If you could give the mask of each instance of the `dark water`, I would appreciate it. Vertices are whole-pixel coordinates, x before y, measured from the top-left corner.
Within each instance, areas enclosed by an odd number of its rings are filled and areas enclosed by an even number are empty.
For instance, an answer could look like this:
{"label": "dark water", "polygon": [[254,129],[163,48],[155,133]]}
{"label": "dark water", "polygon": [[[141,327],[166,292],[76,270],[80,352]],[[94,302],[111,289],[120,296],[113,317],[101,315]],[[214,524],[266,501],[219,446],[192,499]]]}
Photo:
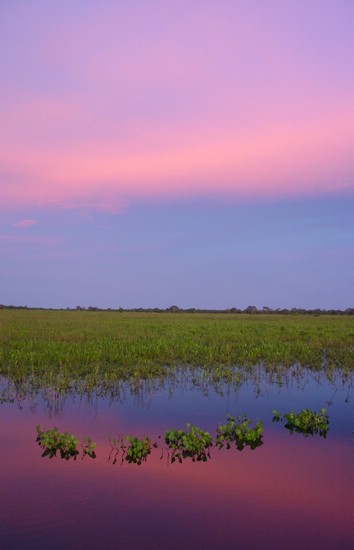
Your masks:
{"label": "dark water", "polygon": [[[353,549],[354,533],[354,469],[354,418],[353,397],[349,383],[316,381],[308,373],[303,380],[280,386],[263,381],[257,388],[247,383],[237,391],[224,386],[222,396],[211,387],[201,390],[188,383],[174,387],[171,395],[168,387],[142,388],[134,395],[128,389],[121,400],[102,397],[40,397],[1,404],[0,409],[0,475],[1,489],[0,512],[0,550],[35,549],[152,548],[331,549]],[[109,438],[118,434],[147,435],[162,444],[158,437],[171,428],[184,428],[187,421],[215,434],[216,426],[226,421],[227,412],[236,415],[247,414],[255,422],[261,418],[265,426],[263,445],[255,450],[246,448],[242,451],[211,448],[211,459],[204,463],[190,461],[168,463],[166,453],[161,460],[161,449],[155,449],[142,466],[108,460],[111,448]],[[35,443],[37,423],[48,428],[57,427],[80,436],[89,435],[97,444],[97,457],[66,461],[56,458],[41,457],[42,449]],[[297,412],[306,406],[317,411],[325,406],[331,419],[327,437],[292,435],[280,424],[272,424],[272,408],[288,413],[292,408]]]}

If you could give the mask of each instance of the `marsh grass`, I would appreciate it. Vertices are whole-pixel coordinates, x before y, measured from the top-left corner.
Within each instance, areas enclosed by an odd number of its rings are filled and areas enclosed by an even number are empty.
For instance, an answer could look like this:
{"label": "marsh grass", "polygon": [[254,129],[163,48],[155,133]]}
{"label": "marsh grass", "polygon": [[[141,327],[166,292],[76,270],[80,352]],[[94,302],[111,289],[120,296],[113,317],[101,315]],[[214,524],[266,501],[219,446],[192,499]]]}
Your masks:
{"label": "marsh grass", "polygon": [[259,365],[275,376],[284,376],[295,367],[324,372],[330,379],[339,369],[343,376],[352,376],[354,362],[354,316],[264,315],[228,314],[144,313],[97,311],[2,310],[0,312],[0,375],[18,384],[26,384],[29,380],[33,386],[54,388],[58,392],[70,391],[74,383],[86,392],[99,389],[103,391],[119,385],[121,381],[133,381],[173,378],[175,372],[182,369],[203,370],[208,383],[241,380],[244,372],[248,376]]}

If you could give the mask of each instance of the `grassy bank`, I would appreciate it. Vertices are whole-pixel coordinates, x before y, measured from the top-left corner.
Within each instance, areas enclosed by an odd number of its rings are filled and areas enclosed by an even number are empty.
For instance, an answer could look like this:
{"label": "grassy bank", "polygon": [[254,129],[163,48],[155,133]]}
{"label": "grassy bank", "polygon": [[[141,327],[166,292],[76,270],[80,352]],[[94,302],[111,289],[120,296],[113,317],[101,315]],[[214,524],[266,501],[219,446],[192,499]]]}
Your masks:
{"label": "grassy bank", "polygon": [[236,366],[250,368],[261,363],[269,368],[278,367],[287,369],[296,364],[313,369],[331,372],[337,368],[349,373],[354,367],[354,316],[264,315],[228,314],[144,313],[77,311],[10,310],[3,309],[0,313],[0,369],[3,376],[20,381],[29,376],[50,382],[59,378],[65,380],[83,378],[94,383],[124,379],[162,377],[168,368],[195,366],[216,369]]}

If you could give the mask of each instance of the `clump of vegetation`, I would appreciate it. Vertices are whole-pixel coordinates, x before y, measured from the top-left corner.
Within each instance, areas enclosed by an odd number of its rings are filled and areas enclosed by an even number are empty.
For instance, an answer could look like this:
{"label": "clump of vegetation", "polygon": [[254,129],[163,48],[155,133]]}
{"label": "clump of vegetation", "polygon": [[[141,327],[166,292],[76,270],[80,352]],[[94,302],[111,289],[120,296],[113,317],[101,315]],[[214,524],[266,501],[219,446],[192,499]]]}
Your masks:
{"label": "clump of vegetation", "polygon": [[[191,458],[193,462],[198,461],[207,461],[210,457],[210,449],[214,445],[220,449],[226,446],[229,450],[233,443],[240,452],[247,446],[254,450],[263,444],[263,424],[260,419],[252,429],[251,419],[245,415],[235,417],[228,413],[226,424],[218,426],[216,433],[215,441],[209,432],[187,423],[187,430],[171,430],[166,432],[165,437],[168,453],[168,459],[171,455],[171,464],[177,460],[181,463],[185,458]],[[284,415],[273,409],[273,422],[282,422],[291,433],[296,432],[301,433],[306,436],[316,434],[325,437],[329,428],[329,417],[326,413],[326,409],[322,409],[317,413],[309,409],[305,409],[296,415],[293,411]],[[110,439],[111,449],[108,460],[113,459],[113,464],[117,463],[117,458],[121,450],[121,463],[126,462],[141,465],[158,445],[145,435],[142,439],[128,434],[125,439],[120,435],[116,438]],[[38,424],[36,441],[43,449],[43,457],[48,456],[52,459],[59,452],[61,458],[68,460],[73,457],[74,461],[79,453],[78,447],[79,440],[76,436],[68,432],[60,433],[57,426],[50,430],[42,430]],[[81,444],[83,459],[86,455],[92,458],[96,458],[96,444],[90,437],[83,437]],[[162,459],[164,449],[162,446]]]}
{"label": "clump of vegetation", "polygon": [[83,452],[83,457],[87,455],[91,458],[96,458],[96,453],[95,451],[96,447],[96,443],[92,441],[90,437],[84,437],[82,442],[81,445]]}
{"label": "clump of vegetation", "polygon": [[[79,438],[68,432],[60,433],[57,427],[47,430],[42,430],[39,424],[36,426],[37,434],[36,443],[44,450],[42,457],[48,456],[50,458],[57,456],[57,452],[59,452],[62,459],[68,460],[72,458],[75,460],[79,453],[78,446],[79,442]],[[81,445],[83,453],[83,457],[87,455],[92,458],[96,458],[95,450],[96,444],[88,437],[84,437]]]}
{"label": "clump of vegetation", "polygon": [[40,447],[44,450],[42,457],[49,456],[49,458],[53,458],[57,453],[58,450],[62,459],[68,460],[73,457],[74,461],[79,453],[77,448],[79,440],[76,436],[68,432],[60,433],[57,427],[45,431],[41,429],[40,425],[37,425],[37,437],[36,441]]}
{"label": "clump of vegetation", "polygon": [[125,460],[130,463],[141,465],[144,461],[146,462],[148,456],[151,452],[152,447],[157,445],[153,445],[151,440],[145,436],[141,439],[135,436],[127,435],[125,440],[130,444],[127,446],[122,442],[121,446],[125,455]]}
{"label": "clump of vegetation", "polygon": [[188,423],[187,424],[187,431],[181,430],[172,430],[166,432],[165,439],[167,446],[172,452],[171,462],[173,462],[177,459],[181,463],[183,459],[190,457],[194,461],[206,461],[210,456],[210,452],[209,450],[213,443],[210,433]]}
{"label": "clump of vegetation", "polygon": [[284,426],[292,433],[294,432],[301,433],[306,436],[311,435],[318,434],[323,437],[326,437],[329,426],[329,416],[325,413],[328,411],[324,408],[317,413],[309,409],[304,409],[300,412],[296,414],[294,411],[283,415],[277,411],[273,409],[273,422],[285,422]]}
{"label": "clump of vegetation", "polygon": [[147,460],[147,458],[151,453],[152,448],[157,447],[157,443],[152,443],[151,439],[145,436],[141,439],[135,436],[127,435],[124,440],[122,436],[108,440],[111,442],[111,449],[108,460],[112,460],[113,464],[116,464],[119,452],[122,451],[121,465],[125,461],[140,465]]}
{"label": "clump of vegetation", "polygon": [[223,447],[225,442],[228,449],[231,447],[231,443],[235,443],[238,450],[243,450],[246,445],[253,449],[262,445],[263,429],[263,425],[261,421],[258,421],[255,428],[250,428],[251,420],[244,415],[236,419],[228,413],[228,420],[226,424],[218,427],[217,431],[216,444],[221,448]]}

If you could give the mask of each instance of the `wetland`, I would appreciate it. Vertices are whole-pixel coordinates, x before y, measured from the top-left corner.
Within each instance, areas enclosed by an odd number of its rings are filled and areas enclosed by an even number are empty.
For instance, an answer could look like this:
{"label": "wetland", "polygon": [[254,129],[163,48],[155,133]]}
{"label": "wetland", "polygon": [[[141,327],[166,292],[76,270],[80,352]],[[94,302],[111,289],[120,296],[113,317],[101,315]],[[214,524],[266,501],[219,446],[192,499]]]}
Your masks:
{"label": "wetland", "polygon": [[354,417],[353,413],[354,319],[350,315],[336,316],[152,313],[10,310],[0,310],[0,430],[1,522],[0,547],[5,549],[34,548],[138,548],[180,548],[183,544],[191,548],[350,548],[353,538],[353,499]]}

